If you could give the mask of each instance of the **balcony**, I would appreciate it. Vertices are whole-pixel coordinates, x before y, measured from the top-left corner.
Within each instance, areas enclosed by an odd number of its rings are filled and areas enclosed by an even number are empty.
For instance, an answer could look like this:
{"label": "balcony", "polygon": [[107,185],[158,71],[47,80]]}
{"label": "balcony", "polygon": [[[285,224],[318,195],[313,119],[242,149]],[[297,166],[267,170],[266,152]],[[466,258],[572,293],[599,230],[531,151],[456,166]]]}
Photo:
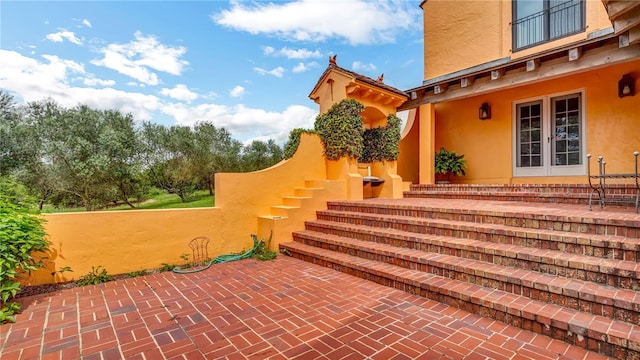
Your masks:
{"label": "balcony", "polygon": [[514,14],[515,19],[512,25],[513,33],[513,47],[514,51],[520,50],[564,37],[581,32],[585,30],[585,2],[578,0],[570,0],[551,7],[545,1],[545,10],[519,18]]}

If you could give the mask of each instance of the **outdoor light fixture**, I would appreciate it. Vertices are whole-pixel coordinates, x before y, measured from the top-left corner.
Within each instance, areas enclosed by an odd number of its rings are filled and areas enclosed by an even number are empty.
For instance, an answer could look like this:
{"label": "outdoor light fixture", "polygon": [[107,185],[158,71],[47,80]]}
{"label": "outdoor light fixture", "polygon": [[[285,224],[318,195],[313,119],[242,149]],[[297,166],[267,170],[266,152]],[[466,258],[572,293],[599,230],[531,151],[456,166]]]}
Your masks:
{"label": "outdoor light fixture", "polygon": [[629,74],[624,74],[618,83],[618,96],[621,98],[628,96],[635,96],[635,79]]}
{"label": "outdoor light fixture", "polygon": [[479,118],[480,120],[484,120],[491,119],[491,110],[490,105],[486,102],[485,102],[480,106],[479,111]]}

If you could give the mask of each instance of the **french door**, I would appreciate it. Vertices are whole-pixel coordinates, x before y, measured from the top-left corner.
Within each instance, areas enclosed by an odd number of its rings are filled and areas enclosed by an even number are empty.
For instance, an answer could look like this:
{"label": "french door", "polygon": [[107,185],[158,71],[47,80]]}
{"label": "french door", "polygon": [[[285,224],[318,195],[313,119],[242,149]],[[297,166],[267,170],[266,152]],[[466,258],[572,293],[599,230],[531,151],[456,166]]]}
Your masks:
{"label": "french door", "polygon": [[518,103],[514,107],[514,176],[568,176],[585,174],[584,158],[585,140],[584,132],[585,127],[583,97],[583,92],[554,96],[549,96]]}

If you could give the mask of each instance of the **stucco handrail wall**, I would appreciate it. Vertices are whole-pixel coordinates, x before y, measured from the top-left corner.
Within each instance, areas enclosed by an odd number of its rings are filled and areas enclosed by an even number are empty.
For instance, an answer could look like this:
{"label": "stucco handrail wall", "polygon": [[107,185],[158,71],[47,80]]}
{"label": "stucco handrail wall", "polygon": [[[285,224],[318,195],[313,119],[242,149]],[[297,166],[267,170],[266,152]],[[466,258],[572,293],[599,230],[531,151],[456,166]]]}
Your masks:
{"label": "stucco handrail wall", "polygon": [[[216,206],[211,208],[124,211],[109,211],[50,214],[44,215],[46,221],[45,230],[51,243],[46,268],[31,274],[24,282],[30,285],[75,280],[91,271],[92,267],[100,266],[112,274],[120,274],[145,269],[157,269],[164,263],[182,265],[185,261],[179,256],[184,253],[191,255],[187,243],[198,235],[210,237],[209,255],[213,257],[221,254],[237,252],[250,248],[252,244],[250,235],[258,232],[258,216],[268,214],[271,206],[281,204],[282,196],[293,195],[294,188],[304,186],[305,180],[326,180],[326,168],[321,141],[316,135],[302,134],[299,148],[293,157],[268,169],[251,173],[216,174]],[[67,266],[74,271],[61,274],[54,271]]]}
{"label": "stucco handrail wall", "polygon": [[[222,236],[226,238],[232,237],[241,238],[248,237],[252,233],[258,233],[258,216],[271,216],[271,207],[282,203],[283,196],[293,196],[296,188],[304,187],[306,180],[326,180],[327,176],[323,146],[318,135],[302,133],[298,149],[292,158],[283,161],[267,169],[250,173],[219,173],[215,175],[215,182],[216,206],[222,210],[225,218]],[[265,237],[269,234],[258,234]]]}

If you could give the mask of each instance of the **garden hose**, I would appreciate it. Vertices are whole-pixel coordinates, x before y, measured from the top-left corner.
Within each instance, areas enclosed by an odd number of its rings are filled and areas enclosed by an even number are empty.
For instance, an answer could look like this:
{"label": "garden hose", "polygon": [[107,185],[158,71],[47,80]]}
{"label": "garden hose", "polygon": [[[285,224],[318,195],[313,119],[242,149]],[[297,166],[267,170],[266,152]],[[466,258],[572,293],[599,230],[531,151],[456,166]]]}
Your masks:
{"label": "garden hose", "polygon": [[204,267],[199,267],[192,269],[183,269],[179,267],[175,267],[173,270],[174,273],[185,274],[200,272],[210,268],[213,264],[217,264],[246,259],[252,257],[256,251],[265,240],[258,240],[257,235],[253,234],[251,235],[254,244],[252,249],[240,254],[224,254],[220,255],[213,259],[207,262]]}

